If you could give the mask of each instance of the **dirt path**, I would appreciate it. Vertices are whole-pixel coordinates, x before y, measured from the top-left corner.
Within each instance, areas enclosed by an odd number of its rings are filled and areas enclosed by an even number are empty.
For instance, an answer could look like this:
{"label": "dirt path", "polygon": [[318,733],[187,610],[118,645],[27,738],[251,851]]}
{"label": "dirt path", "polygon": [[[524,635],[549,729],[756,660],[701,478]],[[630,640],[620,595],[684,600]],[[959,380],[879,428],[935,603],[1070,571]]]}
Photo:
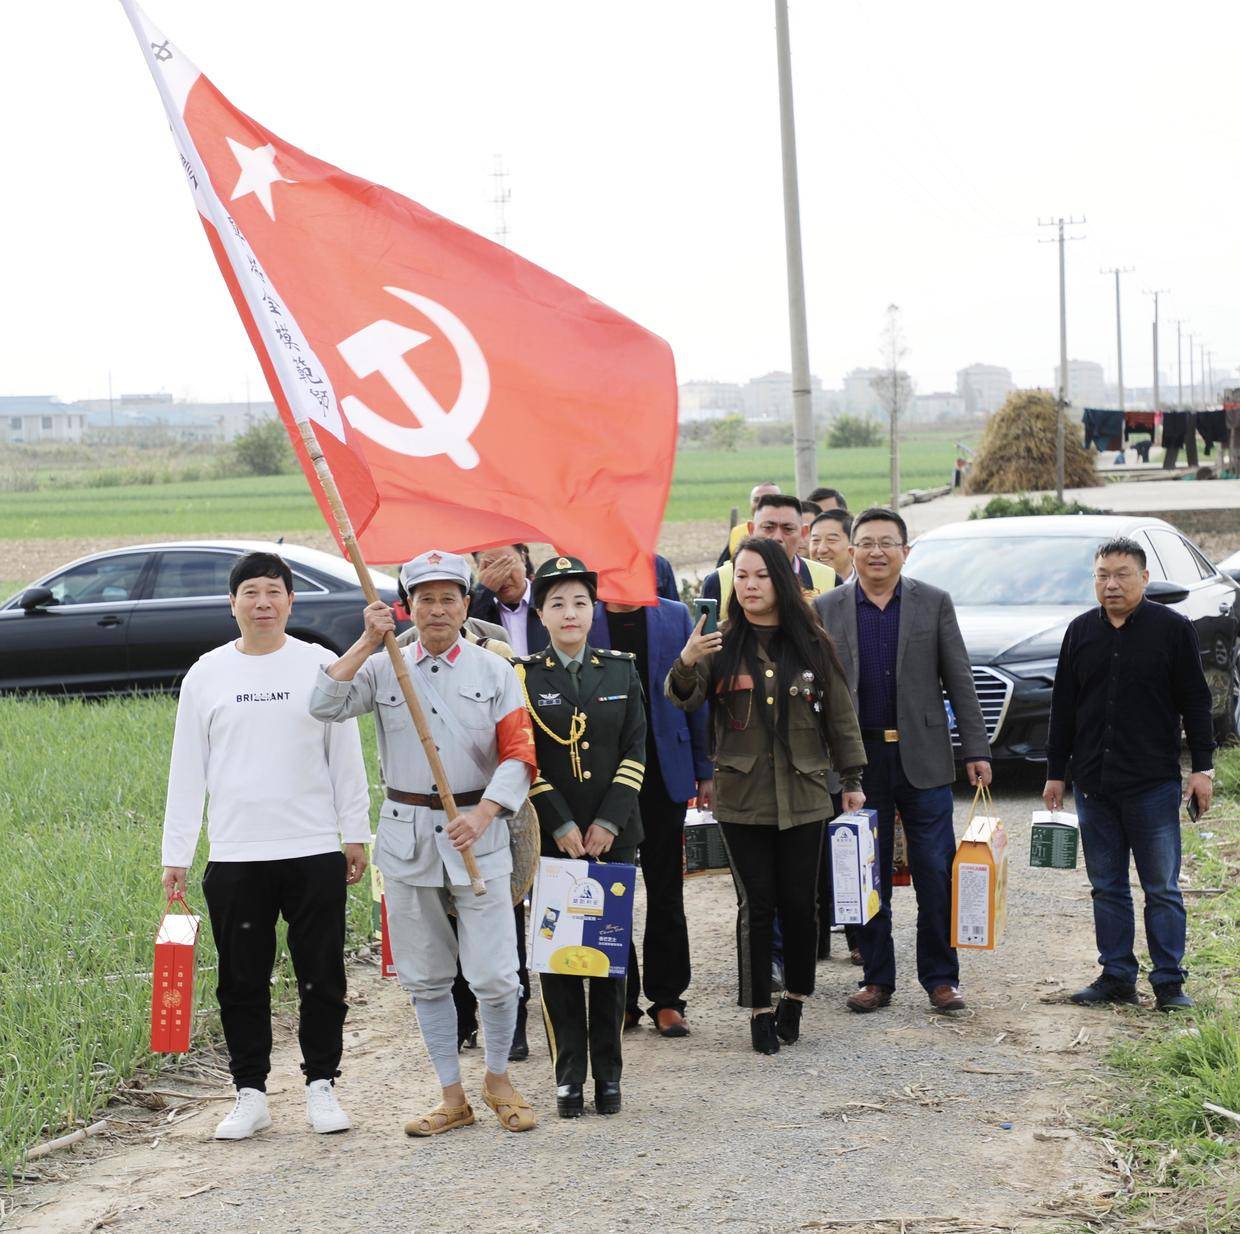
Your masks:
{"label": "dirt path", "polygon": [[[316,1138],[305,1125],[295,1039],[281,1033],[272,1080],[273,1129],[251,1142],[227,1144],[208,1138],[228,1102],[210,1102],[181,1125],[124,1105],[109,1112],[137,1124],[118,1139],[48,1159],[45,1169],[59,1179],[21,1190],[11,1229],[54,1234],[107,1228],[127,1234],[413,1230],[545,1231],[695,1230],[725,1222],[737,1232],[835,1228],[852,1218],[858,1231],[1047,1230],[1042,1205],[1103,1203],[1116,1184],[1098,1144],[1077,1132],[1088,1082],[1120,1017],[1047,1001],[1094,975],[1095,956],[1085,874],[1031,869],[1026,865],[1034,779],[1027,774],[996,797],[1012,833],[1009,934],[995,953],[963,952],[963,982],[972,1010],[956,1018],[933,1015],[912,979],[913,893],[895,892],[901,988],[891,1008],[874,1016],[852,1016],[841,1006],[857,974],[840,955],[819,965],[819,987],[800,1043],[769,1059],[753,1055],[735,998],[734,897],[727,876],[691,880],[687,896],[695,954],[690,1039],[666,1042],[644,1028],[626,1035],[625,1113],[605,1123],[591,1113],[577,1123],[556,1120],[546,1044],[532,1032],[533,1057],[513,1071],[543,1120],[530,1136],[507,1136],[479,1102],[479,1125],[435,1140],[410,1142],[400,1131],[404,1118],[433,1104],[438,1094],[409,1010],[398,989],[364,964],[354,969],[341,1096],[356,1125],[348,1135]],[[474,1052],[464,1061],[467,1090],[477,1094],[483,1069]],[[187,1092],[188,1078],[162,1076],[157,1087]],[[957,800],[958,828],[968,808],[963,794]]]}

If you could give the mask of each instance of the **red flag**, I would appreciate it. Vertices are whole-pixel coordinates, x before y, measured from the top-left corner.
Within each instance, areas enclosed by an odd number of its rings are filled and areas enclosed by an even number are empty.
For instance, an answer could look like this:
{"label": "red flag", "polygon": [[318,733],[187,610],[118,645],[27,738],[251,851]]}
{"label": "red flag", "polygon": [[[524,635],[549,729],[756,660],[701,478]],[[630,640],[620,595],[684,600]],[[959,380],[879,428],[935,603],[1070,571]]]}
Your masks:
{"label": "red flag", "polygon": [[295,442],[294,419],[312,418],[369,563],[399,562],[435,546],[459,552],[519,540],[545,540],[599,571],[601,594],[628,603],[655,599],[652,556],[670,485],[677,427],[675,374],[670,348],[661,339],[541,268],[383,187],[350,175],[282,141],[234,107],[128,0],[123,0],[158,84],[213,248]]}

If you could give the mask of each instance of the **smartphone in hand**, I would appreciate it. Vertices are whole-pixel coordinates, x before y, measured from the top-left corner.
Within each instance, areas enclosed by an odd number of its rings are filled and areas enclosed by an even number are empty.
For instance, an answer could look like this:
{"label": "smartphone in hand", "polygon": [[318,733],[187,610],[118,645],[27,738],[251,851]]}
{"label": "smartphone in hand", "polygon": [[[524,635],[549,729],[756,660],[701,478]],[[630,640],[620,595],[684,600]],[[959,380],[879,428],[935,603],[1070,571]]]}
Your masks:
{"label": "smartphone in hand", "polygon": [[1190,793],[1187,803],[1187,812],[1190,819],[1195,824],[1200,816],[1200,809],[1197,797],[1195,793]]}
{"label": "smartphone in hand", "polygon": [[695,623],[705,615],[705,622],[702,633],[709,634],[716,632],[718,625],[717,619],[718,609],[718,601],[712,598],[699,598],[694,600]]}

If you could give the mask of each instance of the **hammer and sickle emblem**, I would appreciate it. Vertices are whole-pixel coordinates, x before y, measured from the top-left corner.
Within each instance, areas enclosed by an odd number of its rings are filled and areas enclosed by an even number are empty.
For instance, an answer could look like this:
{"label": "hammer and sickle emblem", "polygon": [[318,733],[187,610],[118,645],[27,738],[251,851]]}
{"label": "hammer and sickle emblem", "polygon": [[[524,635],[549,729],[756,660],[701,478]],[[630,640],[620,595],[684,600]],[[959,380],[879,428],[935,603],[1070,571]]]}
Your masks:
{"label": "hammer and sickle emblem", "polygon": [[456,353],[461,371],[461,387],[452,408],[443,408],[403,357],[431,336],[384,318],[374,322],[337,344],[338,351],[359,379],[378,372],[398,395],[418,424],[414,427],[399,425],[380,415],[355,396],[345,396],[340,404],[350,425],[384,448],[413,457],[431,457],[444,454],[464,471],[476,467],[481,459],[469,440],[487,408],[490,390],[488,366],[480,347],[461,320],[439,303],[399,287],[384,287],[388,293],[414,307],[439,328]]}
{"label": "hammer and sickle emblem", "polygon": [[173,54],[168,46],[169,40],[166,39],[162,44],[151,44],[152,50],[156,59],[162,62],[171,59]]}

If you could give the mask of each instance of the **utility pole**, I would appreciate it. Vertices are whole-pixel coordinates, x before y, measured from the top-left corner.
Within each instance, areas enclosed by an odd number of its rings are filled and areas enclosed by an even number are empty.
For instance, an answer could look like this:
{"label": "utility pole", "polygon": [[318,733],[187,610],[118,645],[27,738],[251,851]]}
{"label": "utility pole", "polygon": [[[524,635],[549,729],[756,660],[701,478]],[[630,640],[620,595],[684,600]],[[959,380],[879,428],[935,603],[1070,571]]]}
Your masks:
{"label": "utility pole", "polygon": [[[1068,402],[1068,372],[1067,349],[1065,260],[1064,250],[1065,238],[1064,231],[1065,225],[1077,225],[1085,222],[1084,216],[1080,219],[1059,217],[1059,219],[1039,220],[1039,226],[1057,226],[1057,235],[1059,266],[1060,385],[1056,429],[1056,488],[1059,501],[1063,502],[1064,486],[1065,413]],[[1075,240],[1081,237],[1068,237]]]}
{"label": "utility pole", "polygon": [[1182,343],[1181,328],[1184,323],[1183,319],[1176,319],[1177,341],[1177,410],[1183,410],[1182,362]]}
{"label": "utility pole", "polygon": [[507,216],[507,207],[511,199],[511,191],[507,184],[508,174],[504,167],[502,155],[497,153],[494,157],[494,169],[491,175],[494,182],[494,190],[491,202],[495,208],[495,225],[493,236],[496,242],[507,247],[509,235]]}
{"label": "utility pole", "polygon": [[1121,313],[1120,274],[1132,271],[1132,267],[1115,267],[1101,269],[1101,273],[1114,275],[1115,287],[1117,354],[1118,411],[1124,411],[1124,392],[1122,354],[1122,332]]}
{"label": "utility pole", "polygon": [[1188,333],[1188,346],[1190,366],[1190,398],[1185,427],[1186,463],[1195,468],[1198,464],[1196,429],[1196,385],[1194,365],[1194,335]]}
{"label": "utility pole", "polygon": [[1153,409],[1156,413],[1161,411],[1160,395],[1159,348],[1159,294],[1168,294],[1168,289],[1151,289],[1144,293],[1153,297],[1154,313],[1152,327],[1153,355]]}
{"label": "utility pole", "polygon": [[816,447],[811,393],[801,235],[788,11],[787,0],[775,0],[785,235],[791,351],[795,478],[797,495],[804,500],[817,484]]}
{"label": "utility pole", "polygon": [[[1195,426],[1195,417],[1191,409],[1186,410],[1184,404],[1182,373],[1182,327],[1186,323],[1185,319],[1176,319],[1177,355],[1177,389],[1176,412],[1185,414],[1185,433],[1184,440],[1187,464],[1193,467],[1197,465]],[[1169,470],[1176,466],[1179,450],[1178,446],[1165,447],[1163,466]],[[1166,432],[1166,422],[1164,418],[1164,441]]]}

